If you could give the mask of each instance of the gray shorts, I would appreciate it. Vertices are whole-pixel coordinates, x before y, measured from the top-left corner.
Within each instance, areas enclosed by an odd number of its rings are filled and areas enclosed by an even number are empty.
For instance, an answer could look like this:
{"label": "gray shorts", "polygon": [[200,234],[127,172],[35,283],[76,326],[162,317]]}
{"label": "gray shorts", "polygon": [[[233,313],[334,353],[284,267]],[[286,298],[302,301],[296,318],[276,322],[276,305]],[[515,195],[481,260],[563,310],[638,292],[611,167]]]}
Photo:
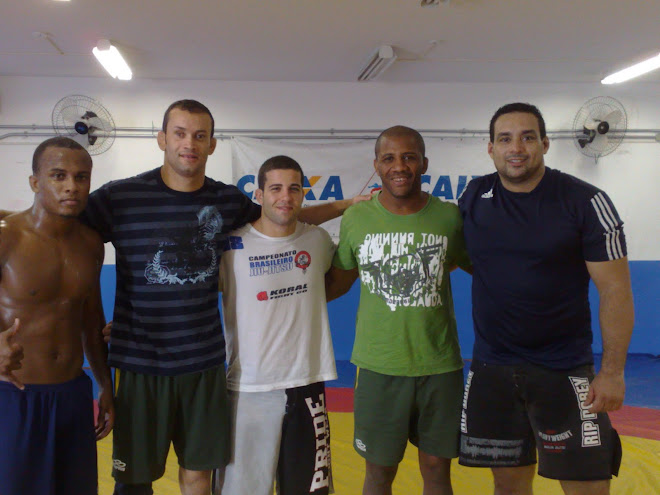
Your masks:
{"label": "gray shorts", "polygon": [[327,495],[332,487],[332,477],[330,449],[330,436],[323,381],[300,387],[263,392],[229,392],[232,425],[231,444],[232,452],[231,459],[226,468],[222,490],[223,495],[271,495],[276,484],[279,495]]}

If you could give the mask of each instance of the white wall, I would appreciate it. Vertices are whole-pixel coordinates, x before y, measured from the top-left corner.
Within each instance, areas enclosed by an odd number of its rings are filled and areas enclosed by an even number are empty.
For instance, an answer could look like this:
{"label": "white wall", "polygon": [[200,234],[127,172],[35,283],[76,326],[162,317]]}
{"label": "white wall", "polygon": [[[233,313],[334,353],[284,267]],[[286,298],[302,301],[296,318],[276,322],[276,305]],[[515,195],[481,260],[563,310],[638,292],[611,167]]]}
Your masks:
{"label": "white wall", "polygon": [[[52,110],[58,99],[71,94],[81,94],[97,99],[111,112],[118,127],[159,127],[165,108],[176,99],[193,98],[204,102],[214,114],[217,128],[272,129],[381,129],[399,123],[422,129],[486,129],[491,115],[500,105],[513,101],[526,101],[536,104],[544,114],[549,130],[570,128],[577,110],[587,99],[601,95],[614,96],[622,102],[628,113],[629,128],[660,128],[660,85],[635,83],[618,87],[606,87],[599,84],[489,85],[466,84],[306,83],[267,83],[199,81],[159,81],[137,80],[125,83],[105,79],[0,77],[0,125],[32,124],[41,125],[50,124]],[[546,159],[547,165],[576,175],[605,189],[611,196],[626,224],[630,258],[637,260],[659,260],[660,203],[658,189],[660,182],[660,144],[624,142],[614,153],[598,161],[580,155],[571,141],[553,141]],[[27,182],[33,149],[43,138],[0,139],[2,180],[0,184],[0,209],[22,209],[32,204]],[[111,150],[94,158],[93,188],[109,180],[135,174],[162,164],[162,155],[153,139],[117,139]],[[229,143],[224,141],[209,162],[206,174],[227,182],[231,180]],[[450,147],[465,146],[465,156],[480,156],[488,162],[485,140],[468,139],[463,142],[452,142]],[[483,154],[474,153],[476,147],[483,149]],[[444,157],[429,157],[436,162]]]}

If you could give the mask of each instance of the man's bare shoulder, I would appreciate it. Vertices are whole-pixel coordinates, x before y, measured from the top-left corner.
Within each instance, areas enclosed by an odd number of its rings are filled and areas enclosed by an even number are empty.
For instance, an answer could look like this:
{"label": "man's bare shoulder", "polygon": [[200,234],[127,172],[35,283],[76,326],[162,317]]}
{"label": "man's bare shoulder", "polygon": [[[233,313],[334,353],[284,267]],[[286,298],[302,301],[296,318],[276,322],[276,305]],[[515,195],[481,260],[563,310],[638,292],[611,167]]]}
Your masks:
{"label": "man's bare shoulder", "polygon": [[0,219],[5,223],[24,223],[28,214],[30,210],[18,211],[14,211],[0,210]]}
{"label": "man's bare shoulder", "polygon": [[28,211],[17,212],[1,210],[0,213],[0,252],[4,253],[12,246],[14,241],[24,232],[27,224],[26,219]]}
{"label": "man's bare shoulder", "polygon": [[103,255],[104,251],[103,242],[101,237],[99,233],[95,230],[80,222],[80,235],[90,251],[90,254],[96,257],[101,257],[101,262],[103,259]]}
{"label": "man's bare shoulder", "polygon": [[95,230],[80,221],[80,233],[88,242],[92,242],[97,243],[101,245],[103,244],[102,239],[99,233]]}

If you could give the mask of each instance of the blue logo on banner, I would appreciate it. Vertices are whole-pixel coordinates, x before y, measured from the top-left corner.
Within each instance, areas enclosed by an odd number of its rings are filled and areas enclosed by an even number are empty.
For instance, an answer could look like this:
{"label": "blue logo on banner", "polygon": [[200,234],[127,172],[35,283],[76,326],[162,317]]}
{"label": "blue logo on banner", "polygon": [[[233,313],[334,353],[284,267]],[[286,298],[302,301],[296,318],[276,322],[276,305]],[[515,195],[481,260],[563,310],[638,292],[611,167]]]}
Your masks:
{"label": "blue logo on banner", "polygon": [[[447,200],[454,200],[458,198],[466,187],[469,180],[480,177],[480,175],[459,175],[454,187],[451,175],[442,175],[437,177],[437,180],[430,175],[422,175],[421,181],[423,190],[434,196]],[[312,189],[317,184],[321,184],[325,176],[318,176],[304,177],[303,184],[304,195],[305,200],[335,201],[344,199],[343,191],[341,181],[341,177],[337,175],[330,175],[327,179],[318,198]],[[252,200],[254,191],[257,188],[255,175],[249,174],[241,177],[237,182],[237,188]],[[377,191],[381,186],[376,183],[368,187],[371,189],[376,188]],[[429,187],[424,186],[428,184]]]}
{"label": "blue logo on banner", "polygon": [[[305,200],[335,201],[344,199],[340,176],[336,175],[330,175],[327,179],[319,197],[317,198],[312,189],[313,186],[322,182],[323,176],[313,176],[309,177],[305,176],[303,180],[303,188],[305,195]],[[254,190],[257,189],[256,179],[255,175],[249,174],[242,177],[237,181],[236,185],[238,189],[251,199],[253,199]]]}
{"label": "blue logo on banner", "polygon": [[442,198],[446,200],[453,200],[459,198],[468,183],[468,178],[473,179],[480,177],[480,175],[474,175],[470,176],[464,175],[459,175],[456,188],[454,191],[450,175],[440,175],[434,185],[432,182],[432,177],[429,175],[423,175],[421,179],[422,185],[428,184],[433,187],[426,188],[422,186],[422,189],[434,196]]}

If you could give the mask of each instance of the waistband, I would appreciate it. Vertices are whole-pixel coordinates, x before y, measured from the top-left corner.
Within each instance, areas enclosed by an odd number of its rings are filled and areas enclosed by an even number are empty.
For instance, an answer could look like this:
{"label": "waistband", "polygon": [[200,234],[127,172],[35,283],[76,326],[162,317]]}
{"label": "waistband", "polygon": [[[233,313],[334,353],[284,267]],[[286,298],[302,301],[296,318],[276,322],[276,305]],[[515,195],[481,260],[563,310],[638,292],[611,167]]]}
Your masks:
{"label": "waistband", "polygon": [[0,390],[5,391],[9,391],[13,390],[19,392],[56,392],[75,387],[82,384],[92,383],[90,377],[82,370],[80,375],[70,380],[64,382],[48,384],[25,384],[25,389],[22,391],[19,389],[12,383],[4,381],[0,381]]}

